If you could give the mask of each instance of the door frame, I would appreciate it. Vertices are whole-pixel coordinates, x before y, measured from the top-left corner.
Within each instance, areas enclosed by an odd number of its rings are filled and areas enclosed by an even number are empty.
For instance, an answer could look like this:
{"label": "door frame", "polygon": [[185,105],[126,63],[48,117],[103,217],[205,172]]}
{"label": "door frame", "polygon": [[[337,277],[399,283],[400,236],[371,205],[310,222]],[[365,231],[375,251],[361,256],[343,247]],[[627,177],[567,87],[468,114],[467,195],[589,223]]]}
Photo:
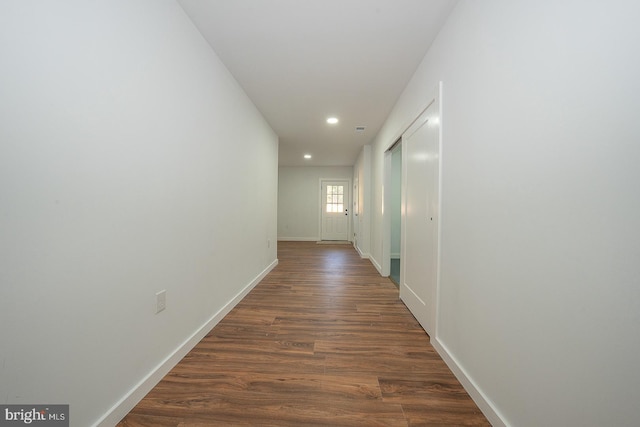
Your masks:
{"label": "door frame", "polygon": [[323,222],[322,217],[324,205],[323,196],[323,186],[325,182],[344,182],[346,190],[349,192],[348,197],[344,200],[344,204],[347,208],[347,241],[351,242],[353,241],[352,230],[352,225],[351,223],[353,206],[352,205],[352,180],[349,178],[319,178],[319,213],[318,240],[322,241]]}

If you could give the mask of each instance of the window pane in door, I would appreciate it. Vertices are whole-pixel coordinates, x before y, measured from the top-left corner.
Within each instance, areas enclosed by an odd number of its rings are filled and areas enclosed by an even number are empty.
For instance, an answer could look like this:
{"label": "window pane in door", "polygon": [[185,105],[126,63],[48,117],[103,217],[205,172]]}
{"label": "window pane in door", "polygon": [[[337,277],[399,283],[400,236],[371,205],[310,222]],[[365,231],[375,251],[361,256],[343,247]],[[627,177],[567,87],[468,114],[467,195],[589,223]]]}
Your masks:
{"label": "window pane in door", "polygon": [[326,204],[326,212],[331,213],[343,212],[344,208],[344,186],[327,186],[326,189],[327,193]]}

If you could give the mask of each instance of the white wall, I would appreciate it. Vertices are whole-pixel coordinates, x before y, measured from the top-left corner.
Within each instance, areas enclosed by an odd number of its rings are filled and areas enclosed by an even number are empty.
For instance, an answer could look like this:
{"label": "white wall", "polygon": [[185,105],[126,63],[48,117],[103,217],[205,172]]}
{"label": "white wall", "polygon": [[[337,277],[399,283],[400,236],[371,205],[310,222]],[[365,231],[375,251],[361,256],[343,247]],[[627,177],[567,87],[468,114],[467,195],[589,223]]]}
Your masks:
{"label": "white wall", "polygon": [[640,187],[640,130],[635,116],[640,109],[640,58],[638,52],[640,4],[634,1],[588,2],[566,1],[514,2],[508,0],[464,1],[459,3],[393,110],[373,146],[373,180],[372,257],[380,262],[382,250],[381,231],[382,155],[408,122],[415,117],[439,81],[443,81],[442,146],[442,253],[438,329],[434,343],[474,390],[495,423],[517,426],[566,426],[637,425],[640,421],[640,369],[640,283]]}
{"label": "white wall", "polygon": [[278,187],[278,240],[303,240],[311,241],[320,240],[320,179],[326,178],[331,179],[335,178],[351,180],[353,176],[353,167],[317,167],[309,166],[301,167],[283,166],[279,168]]}
{"label": "white wall", "polygon": [[[70,403],[72,426],[83,427],[97,422],[162,363],[205,326],[240,293],[276,262],[276,244],[267,247],[267,239],[276,240],[277,137],[174,0],[27,2],[15,0],[0,3],[0,267],[0,403]],[[156,290],[167,290],[167,310],[154,315]]]}

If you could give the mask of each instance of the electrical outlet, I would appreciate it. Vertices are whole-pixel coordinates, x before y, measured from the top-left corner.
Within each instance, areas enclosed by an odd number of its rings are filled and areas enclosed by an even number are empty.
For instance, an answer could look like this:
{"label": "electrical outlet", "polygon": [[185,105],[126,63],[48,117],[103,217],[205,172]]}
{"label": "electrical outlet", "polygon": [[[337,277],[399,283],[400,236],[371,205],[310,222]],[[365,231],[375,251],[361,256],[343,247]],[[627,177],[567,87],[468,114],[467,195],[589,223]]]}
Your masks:
{"label": "electrical outlet", "polygon": [[156,293],[156,314],[166,309],[166,290],[163,290]]}

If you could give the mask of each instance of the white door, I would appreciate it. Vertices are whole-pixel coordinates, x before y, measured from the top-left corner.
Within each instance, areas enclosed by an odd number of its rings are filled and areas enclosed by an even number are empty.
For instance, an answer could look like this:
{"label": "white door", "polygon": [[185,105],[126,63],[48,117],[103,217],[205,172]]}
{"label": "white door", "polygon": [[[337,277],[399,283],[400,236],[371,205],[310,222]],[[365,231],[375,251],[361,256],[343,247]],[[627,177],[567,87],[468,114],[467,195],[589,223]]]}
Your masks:
{"label": "white door", "polygon": [[349,202],[350,198],[349,195],[350,185],[349,181],[321,181],[322,192],[321,201],[321,240],[340,240],[345,241],[349,240]]}
{"label": "white door", "polygon": [[405,191],[403,199],[401,266],[402,270],[400,292],[400,297],[430,336],[434,336],[436,319],[437,274],[438,258],[439,186],[439,163],[440,155],[438,106],[435,100],[402,136],[403,152],[403,187]]}

